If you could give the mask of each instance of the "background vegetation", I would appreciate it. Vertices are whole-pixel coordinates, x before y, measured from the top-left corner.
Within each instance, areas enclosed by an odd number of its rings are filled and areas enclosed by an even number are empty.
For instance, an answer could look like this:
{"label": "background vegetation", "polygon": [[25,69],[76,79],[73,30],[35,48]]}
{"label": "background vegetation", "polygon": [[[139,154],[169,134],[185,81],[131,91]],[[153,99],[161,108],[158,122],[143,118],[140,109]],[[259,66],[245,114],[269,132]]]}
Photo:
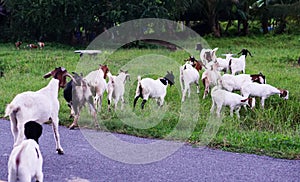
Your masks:
{"label": "background vegetation", "polygon": [[207,0],[131,0],[127,1],[115,0],[75,0],[71,1],[61,0],[0,0],[0,40],[5,42],[10,41],[53,41],[72,44],[84,44],[89,42],[97,35],[111,27],[130,20],[142,18],[163,18],[181,22],[195,30],[202,35],[211,33],[218,37],[228,35],[246,35],[259,32],[267,33],[270,31],[277,33],[299,33],[300,0]]}
{"label": "background vegetation", "polygon": [[[220,124],[215,136],[207,142],[210,147],[231,151],[253,153],[291,159],[300,159],[300,109],[299,105],[300,97],[299,87],[300,83],[299,76],[299,66],[297,62],[299,57],[300,41],[298,36],[288,35],[275,36],[271,35],[260,36],[240,37],[236,38],[230,37],[220,39],[209,36],[205,37],[211,47],[219,47],[218,56],[229,51],[236,53],[242,48],[247,47],[255,57],[247,58],[246,73],[253,73],[262,72],[267,76],[267,83],[290,91],[290,99],[285,101],[275,95],[267,99],[264,111],[258,105],[254,111],[241,109],[241,119],[229,117],[229,108],[224,109],[224,117],[221,123],[211,123],[209,110],[211,106],[211,97],[202,100],[203,88],[201,84],[201,94],[196,96],[194,85],[192,89],[192,98],[188,99],[185,106],[191,107],[179,127],[179,119],[182,115],[180,109],[181,105],[178,78],[175,87],[169,88],[164,107],[160,110],[154,101],[149,101],[146,105],[145,112],[141,111],[139,107],[133,112],[140,120],[131,121],[132,103],[136,86],[136,78],[132,77],[126,88],[126,105],[124,113],[120,111],[108,113],[105,100],[102,111],[98,115],[98,119],[101,124],[102,129],[144,137],[157,138],[165,138],[175,140],[184,140],[196,146],[203,145],[203,134],[208,125]],[[79,56],[72,51],[76,48],[54,43],[47,44],[45,50],[30,50],[26,49],[16,50],[13,44],[0,44],[0,67],[4,72],[4,77],[0,77],[0,116],[4,115],[5,106],[19,93],[30,90],[37,90],[46,85],[50,81],[41,77],[56,66],[63,66],[70,72],[77,70],[77,65],[80,61]],[[183,50],[171,51],[163,48],[148,46],[148,48],[140,49],[120,49],[109,56],[106,62],[114,75],[120,68],[132,60],[144,55],[163,55],[181,64],[190,55]],[[69,115],[69,110],[60,90],[59,97],[61,105],[60,116],[60,124],[68,126],[71,122]],[[190,125],[190,121],[194,119],[193,113],[199,113],[195,126]],[[199,106],[187,105],[196,99],[192,99],[197,97]],[[130,124],[145,124],[147,128],[134,127]],[[193,129],[190,137],[186,138],[191,128]],[[172,71],[178,75],[178,67]],[[148,75],[154,78],[164,75]],[[82,124],[88,124],[81,120]],[[199,57],[198,53],[193,56]],[[166,71],[171,68],[165,67]]]}

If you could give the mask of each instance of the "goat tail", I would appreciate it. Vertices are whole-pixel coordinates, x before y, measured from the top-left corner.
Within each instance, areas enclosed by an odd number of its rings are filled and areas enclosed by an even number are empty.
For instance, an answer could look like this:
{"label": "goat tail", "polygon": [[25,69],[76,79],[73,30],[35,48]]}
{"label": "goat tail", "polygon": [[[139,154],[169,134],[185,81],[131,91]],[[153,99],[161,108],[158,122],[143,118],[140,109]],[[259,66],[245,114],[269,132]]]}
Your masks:
{"label": "goat tail", "polygon": [[20,109],[20,107],[17,107],[12,104],[8,104],[6,108],[4,117],[10,116],[11,114],[11,113],[15,112],[15,113],[19,111]]}
{"label": "goat tail", "polygon": [[136,78],[138,79],[138,83],[142,82],[141,81],[141,76],[140,75]]}

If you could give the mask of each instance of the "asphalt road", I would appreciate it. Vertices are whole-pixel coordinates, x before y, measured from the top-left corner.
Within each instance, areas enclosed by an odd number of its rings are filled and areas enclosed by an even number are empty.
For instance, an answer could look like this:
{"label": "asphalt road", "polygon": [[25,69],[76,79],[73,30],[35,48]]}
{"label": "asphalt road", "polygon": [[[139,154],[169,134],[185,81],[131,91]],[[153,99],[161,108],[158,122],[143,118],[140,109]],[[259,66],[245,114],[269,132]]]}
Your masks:
{"label": "asphalt road", "polygon": [[[64,155],[59,155],[55,153],[55,145],[51,125],[43,125],[44,130],[40,142],[40,147],[44,160],[43,170],[45,182],[82,181],[90,181],[94,182],[103,181],[223,181],[288,181],[300,181],[300,161],[276,159],[264,156],[241,154],[227,152],[205,148],[194,148],[188,145],[183,145],[172,154],[161,160],[154,162],[143,164],[130,164],[114,160],[108,157],[105,153],[99,152],[88,142],[80,130],[73,130],[71,131],[64,127],[60,126],[61,143],[65,153]],[[13,138],[10,129],[10,121],[0,120],[0,180],[7,180],[7,163],[13,144]],[[157,141],[123,135],[113,135],[115,137],[127,142],[141,144],[147,144]],[[107,139],[104,137],[112,134],[102,132],[96,132],[101,134],[103,141]],[[148,160],[158,155],[154,151],[151,155],[147,154]],[[129,156],[123,155],[124,158],[128,157],[128,162],[133,156]],[[165,145],[172,144],[172,142],[161,142]],[[119,151],[117,145],[115,152]],[[115,153],[112,148],[110,153]],[[121,154],[116,156],[122,156]]]}

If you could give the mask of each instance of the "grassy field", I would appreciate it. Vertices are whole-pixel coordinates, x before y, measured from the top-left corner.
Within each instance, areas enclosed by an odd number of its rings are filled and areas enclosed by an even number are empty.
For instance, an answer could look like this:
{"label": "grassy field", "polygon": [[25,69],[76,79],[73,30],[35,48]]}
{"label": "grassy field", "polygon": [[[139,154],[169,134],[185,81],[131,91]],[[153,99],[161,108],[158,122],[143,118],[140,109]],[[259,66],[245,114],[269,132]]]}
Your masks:
{"label": "grassy field", "polygon": [[[247,58],[246,74],[261,72],[266,75],[267,83],[290,91],[290,100],[284,101],[276,95],[267,98],[264,111],[259,106],[259,102],[253,111],[241,109],[241,118],[229,117],[229,108],[223,109],[224,113],[222,120],[212,117],[209,112],[211,105],[211,98],[202,99],[204,87],[200,86],[200,95],[195,94],[196,89],[193,84],[191,98],[187,99],[185,103],[181,103],[181,96],[179,82],[179,66],[190,55],[182,49],[174,52],[163,49],[120,49],[111,54],[104,53],[105,62],[110,67],[112,74],[117,74],[119,69],[127,69],[131,75],[131,80],[127,82],[125,98],[126,103],[124,111],[108,112],[106,108],[106,97],[101,112],[97,114],[102,129],[120,133],[125,133],[142,137],[161,138],[172,140],[184,140],[196,146],[204,145],[229,151],[252,153],[282,158],[300,159],[300,109],[299,105],[300,97],[299,84],[300,68],[297,63],[300,47],[300,39],[296,36],[283,35],[279,36],[259,36],[215,39],[207,36],[206,40],[211,47],[219,47],[217,55],[231,51],[235,54],[245,47],[251,51],[253,58]],[[90,70],[97,69],[97,58],[84,57],[80,59],[78,55],[73,53],[76,48],[54,44],[48,44],[44,50],[16,50],[12,44],[0,44],[0,70],[4,70],[4,77],[0,77],[0,116],[4,115],[5,106],[13,99],[16,94],[29,90],[38,90],[47,84],[49,80],[43,79],[43,75],[57,66],[63,66],[70,72],[74,71],[86,73]],[[168,93],[165,99],[164,107],[158,108],[155,101],[149,100],[146,104],[144,113],[139,106],[133,111],[132,105],[136,87],[136,75],[141,75],[156,78],[164,75],[168,71],[173,71],[175,75],[176,86],[168,88]],[[59,98],[61,105],[59,118],[62,125],[69,125],[72,121],[69,117],[69,110],[60,91]],[[81,117],[80,125],[86,125],[90,123],[90,117],[85,111]],[[198,52],[195,56],[199,58]]]}

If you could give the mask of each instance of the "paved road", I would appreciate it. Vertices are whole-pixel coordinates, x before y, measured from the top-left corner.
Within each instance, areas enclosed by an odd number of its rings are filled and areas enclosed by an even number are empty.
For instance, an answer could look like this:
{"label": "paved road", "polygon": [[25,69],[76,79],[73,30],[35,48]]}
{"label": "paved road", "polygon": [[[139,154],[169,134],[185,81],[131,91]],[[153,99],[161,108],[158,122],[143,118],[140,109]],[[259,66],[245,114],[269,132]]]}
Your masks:
{"label": "paved road", "polygon": [[[103,181],[256,181],[300,181],[300,161],[284,160],[261,156],[243,154],[239,154],[204,148],[194,148],[188,145],[184,145],[174,153],[162,160],[146,164],[128,164],[113,160],[103,155],[90,145],[85,138],[80,130],[73,130],[71,131],[64,127],[60,127],[60,133],[65,154],[61,155],[56,154],[54,149],[55,145],[50,125],[43,125],[44,132],[40,140],[40,146],[44,159],[44,164],[43,168],[44,174],[44,181],[48,182],[53,181],[59,182],[68,181],[90,181],[94,182]],[[10,152],[12,148],[13,140],[9,127],[9,122],[4,120],[0,120],[0,180],[7,180],[7,163]],[[124,140],[137,143],[150,143],[154,141],[125,135],[114,135]]]}

